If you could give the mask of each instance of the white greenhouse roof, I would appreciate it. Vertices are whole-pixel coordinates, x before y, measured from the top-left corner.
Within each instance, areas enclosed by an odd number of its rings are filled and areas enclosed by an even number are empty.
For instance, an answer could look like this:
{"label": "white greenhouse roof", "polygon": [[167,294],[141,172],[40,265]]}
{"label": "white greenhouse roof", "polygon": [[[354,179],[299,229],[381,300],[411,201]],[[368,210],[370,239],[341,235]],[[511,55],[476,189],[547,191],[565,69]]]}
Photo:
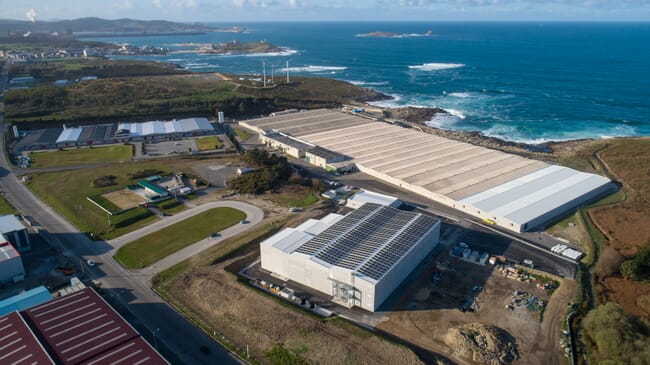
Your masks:
{"label": "white greenhouse roof", "polygon": [[83,129],[81,128],[65,128],[61,133],[57,139],[56,143],[72,142],[76,142],[79,138]]}
{"label": "white greenhouse roof", "polygon": [[359,203],[360,205],[366,203],[373,203],[386,206],[389,206],[398,200],[398,198],[391,196],[370,191],[365,190],[361,190],[348,198],[348,201],[353,201]]}
{"label": "white greenhouse roof", "polygon": [[469,204],[479,209],[508,219],[522,225],[592,191],[600,188],[610,183],[609,179],[597,175],[580,172],[569,168],[558,166],[550,166],[487,190],[462,200],[461,203]]}

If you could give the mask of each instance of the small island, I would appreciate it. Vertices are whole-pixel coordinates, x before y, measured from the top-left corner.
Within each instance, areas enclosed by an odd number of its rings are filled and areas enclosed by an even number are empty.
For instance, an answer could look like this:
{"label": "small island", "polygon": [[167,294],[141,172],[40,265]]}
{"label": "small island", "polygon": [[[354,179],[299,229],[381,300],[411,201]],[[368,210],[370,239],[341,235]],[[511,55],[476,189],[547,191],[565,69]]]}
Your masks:
{"label": "small island", "polygon": [[285,51],[284,49],[274,45],[265,41],[255,42],[242,42],[235,40],[223,43],[203,45],[198,49],[199,53],[220,54],[227,54],[232,55],[241,54],[264,53],[272,53]]}
{"label": "small island", "polygon": [[378,31],[355,35],[358,37],[362,37],[385,38],[396,38],[411,37],[432,36],[433,32],[429,29],[426,33],[420,34],[402,34],[384,31]]}

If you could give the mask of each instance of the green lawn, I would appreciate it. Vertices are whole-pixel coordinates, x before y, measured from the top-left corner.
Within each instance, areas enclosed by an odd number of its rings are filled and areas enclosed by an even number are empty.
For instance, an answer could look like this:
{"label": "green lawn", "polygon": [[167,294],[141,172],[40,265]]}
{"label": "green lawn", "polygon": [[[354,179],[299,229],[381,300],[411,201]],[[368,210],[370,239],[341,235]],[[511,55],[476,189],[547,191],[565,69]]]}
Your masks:
{"label": "green lawn", "polygon": [[253,135],[248,132],[240,128],[232,128],[236,135],[241,141],[245,141],[249,139],[249,138]]}
{"label": "green lawn", "polygon": [[16,209],[2,196],[0,196],[0,215],[18,214],[16,213],[18,213]]}
{"label": "green lawn", "polygon": [[207,237],[214,232],[218,232],[235,224],[246,217],[245,213],[235,209],[226,207],[212,209],[157,231],[122,247],[117,252],[114,258],[128,268],[143,268],[179,250]]}
{"label": "green lawn", "polygon": [[132,146],[128,145],[115,145],[111,146],[73,149],[42,152],[34,152],[30,154],[32,161],[31,166],[36,168],[74,165],[96,163],[108,163],[124,161],[129,161],[132,157]]}
{"label": "green lawn", "polygon": [[285,187],[281,192],[269,195],[268,196],[271,201],[279,205],[290,207],[307,207],[319,201],[318,195],[310,189],[299,187]]}
{"label": "green lawn", "polygon": [[[27,186],[49,205],[65,217],[82,231],[91,232],[96,236],[103,239],[111,239],[141,227],[158,219],[143,208],[137,208],[121,214],[110,217],[110,227],[108,223],[108,214],[86,199],[87,196],[95,196],[123,188],[134,183],[140,179],[130,179],[128,175],[148,169],[159,171],[162,176],[177,171],[192,171],[188,160],[176,159],[169,159],[162,161],[147,161],[108,165],[88,169],[31,174],[31,179]],[[115,176],[116,185],[104,187],[93,187],[92,181],[100,177],[110,175]]]}
{"label": "green lawn", "polygon": [[201,151],[210,150],[214,150],[219,149],[223,147],[223,144],[221,140],[216,136],[210,136],[206,137],[196,138],[195,141],[199,150]]}

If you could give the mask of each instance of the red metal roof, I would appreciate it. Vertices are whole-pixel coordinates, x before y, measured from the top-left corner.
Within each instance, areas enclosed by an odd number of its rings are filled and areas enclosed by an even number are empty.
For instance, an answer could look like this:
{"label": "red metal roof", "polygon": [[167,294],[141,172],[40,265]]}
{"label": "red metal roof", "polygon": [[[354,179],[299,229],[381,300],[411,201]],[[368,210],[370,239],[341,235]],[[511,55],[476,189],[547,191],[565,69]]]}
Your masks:
{"label": "red metal roof", "polygon": [[13,312],[3,317],[0,317],[0,364],[24,365],[53,365],[54,363],[45,350],[40,344],[30,329],[17,312]]}
{"label": "red metal roof", "polygon": [[[138,333],[91,288],[87,288],[80,291],[43,304],[22,312],[27,322],[57,363],[66,365],[79,364],[103,364],[124,362],[130,364],[167,364],[167,362],[144,341],[140,337]],[[144,362],[130,361],[135,358]]]}

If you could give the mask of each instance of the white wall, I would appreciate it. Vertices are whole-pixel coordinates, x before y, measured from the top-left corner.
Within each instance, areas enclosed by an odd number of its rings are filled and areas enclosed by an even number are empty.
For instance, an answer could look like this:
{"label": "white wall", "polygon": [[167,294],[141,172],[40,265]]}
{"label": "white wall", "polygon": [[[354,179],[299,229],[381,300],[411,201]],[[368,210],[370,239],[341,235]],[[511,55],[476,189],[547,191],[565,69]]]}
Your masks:
{"label": "white wall", "polygon": [[17,256],[0,262],[0,283],[7,283],[12,282],[15,276],[22,276],[24,279],[24,270],[21,257]]}

